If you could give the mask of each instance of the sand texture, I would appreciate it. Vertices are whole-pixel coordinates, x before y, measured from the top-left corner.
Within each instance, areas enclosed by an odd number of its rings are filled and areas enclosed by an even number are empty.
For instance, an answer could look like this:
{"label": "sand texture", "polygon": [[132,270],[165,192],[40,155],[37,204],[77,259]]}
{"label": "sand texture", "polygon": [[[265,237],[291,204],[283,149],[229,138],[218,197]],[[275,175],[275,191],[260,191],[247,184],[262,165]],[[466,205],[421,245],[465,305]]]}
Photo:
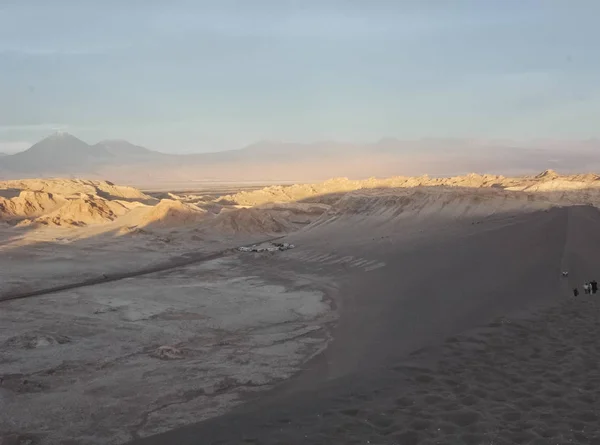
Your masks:
{"label": "sand texture", "polygon": [[[550,170],[534,177],[510,178],[482,174],[451,178],[396,178],[361,181],[333,180],[320,184],[277,187],[225,195],[201,192],[146,193],[100,181],[60,180],[11,181],[0,184],[2,222],[0,235],[0,444],[147,444],[475,444],[600,443],[600,402],[595,387],[600,380],[597,367],[600,296],[571,297],[571,289],[600,276],[600,187],[596,175],[561,176]],[[238,247],[271,242],[294,244],[294,249],[259,252],[245,251]]]}
{"label": "sand texture", "polygon": [[[340,316],[331,345],[306,370],[272,392],[217,418],[137,442],[146,445],[169,443],[346,444],[453,444],[596,443],[600,436],[597,418],[600,406],[595,384],[600,376],[597,364],[600,300],[595,296],[571,299],[570,288],[592,278],[600,263],[593,253],[600,248],[600,213],[592,207],[572,207],[485,220],[476,225],[460,220],[431,232],[407,221],[404,233],[388,232],[389,238],[364,241],[354,235],[366,228],[357,226],[358,217],[337,226],[336,236],[326,225],[290,237],[299,247],[280,255],[279,267],[300,270],[308,266],[340,279]],[[559,272],[564,269],[571,271],[567,280]]]}
{"label": "sand texture", "polygon": [[599,328],[600,299],[580,298],[543,311],[524,319],[512,320],[501,318],[476,332],[448,338],[442,346],[431,350],[416,352],[405,360],[373,374],[356,385],[329,389],[336,394],[323,403],[324,396],[314,393],[302,397],[297,406],[278,406],[277,412],[265,416],[247,412],[244,422],[252,422],[251,427],[236,423],[237,417],[227,417],[229,428],[226,432],[223,422],[212,431],[183,430],[137,443],[152,444],[178,443],[333,444],[568,444],[600,444],[599,399],[597,389],[600,379],[600,371],[597,358],[600,350],[597,334]]}

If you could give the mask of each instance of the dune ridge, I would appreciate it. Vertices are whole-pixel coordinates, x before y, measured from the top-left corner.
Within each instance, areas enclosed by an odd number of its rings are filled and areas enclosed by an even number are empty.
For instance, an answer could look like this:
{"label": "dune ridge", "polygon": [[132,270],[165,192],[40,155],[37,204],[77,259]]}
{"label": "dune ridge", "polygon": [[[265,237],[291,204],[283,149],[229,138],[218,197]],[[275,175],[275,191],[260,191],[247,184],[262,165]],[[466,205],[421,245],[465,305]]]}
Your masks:
{"label": "dune ridge", "polygon": [[470,190],[443,188],[429,189],[416,188],[404,190],[400,192],[395,191],[389,192],[384,191],[364,190],[347,194],[338,201],[327,213],[328,215],[357,214],[365,216],[386,215],[393,217],[404,216],[425,217],[433,214],[443,217],[485,216],[508,211],[527,211],[544,210],[551,207],[551,203],[544,200],[532,199],[532,195],[508,193],[494,190],[480,190],[474,194]]}
{"label": "dune ridge", "polygon": [[128,199],[147,200],[152,198],[134,187],[116,185],[108,181],[91,180],[83,179],[68,179],[54,178],[52,179],[31,179],[0,181],[0,190],[5,189],[13,189],[39,191],[67,196],[80,193],[92,194],[100,196],[107,195],[114,199]]}
{"label": "dune ridge", "polygon": [[119,201],[111,201],[92,195],[84,195],[67,201],[67,203],[56,210],[46,215],[41,216],[32,220],[26,220],[22,222],[26,224],[36,223],[35,224],[60,227],[66,226],[70,227],[77,226],[84,226],[94,224],[100,224],[115,221],[118,217],[127,213],[132,207],[127,203]]}
{"label": "dune ridge", "polygon": [[482,189],[492,188],[510,191],[533,192],[553,192],[578,191],[600,196],[600,176],[593,174],[566,175],[562,176],[552,170],[547,170],[537,175],[511,178],[498,175],[479,174],[473,173],[462,176],[443,178],[432,178],[428,176],[412,177],[394,177],[381,179],[375,178],[364,180],[351,180],[347,178],[335,178],[318,184],[297,184],[289,186],[272,186],[255,191],[245,192],[224,196],[219,200],[240,205],[256,205],[277,202],[289,202],[297,200],[304,200],[312,202],[323,202],[332,200],[331,194],[337,195],[361,190],[388,189],[411,189],[419,187],[436,187]]}
{"label": "dune ridge", "polygon": [[179,201],[172,199],[163,199],[155,206],[150,208],[148,212],[142,217],[138,225],[142,227],[154,224],[164,227],[191,224],[198,223],[203,220],[212,216],[212,214],[192,204]]}
{"label": "dune ridge", "polygon": [[128,228],[165,229],[172,227],[188,227],[199,231],[232,234],[278,234],[291,232],[344,215],[378,216],[382,218],[425,217],[432,214],[454,218],[486,216],[509,211],[545,210],[551,207],[579,204],[600,206],[600,176],[594,174],[560,175],[554,171],[548,170],[537,175],[512,178],[496,175],[471,174],[449,178],[413,177],[372,178],[367,180],[350,180],[346,178],[335,178],[321,183],[266,187],[262,189],[214,198],[189,193],[184,196],[173,194],[160,201],[134,188],[118,186],[109,182],[73,179],[29,180],[0,182],[0,193],[17,195],[12,197],[0,197],[0,220],[11,224],[62,227],[79,227],[123,222]]}

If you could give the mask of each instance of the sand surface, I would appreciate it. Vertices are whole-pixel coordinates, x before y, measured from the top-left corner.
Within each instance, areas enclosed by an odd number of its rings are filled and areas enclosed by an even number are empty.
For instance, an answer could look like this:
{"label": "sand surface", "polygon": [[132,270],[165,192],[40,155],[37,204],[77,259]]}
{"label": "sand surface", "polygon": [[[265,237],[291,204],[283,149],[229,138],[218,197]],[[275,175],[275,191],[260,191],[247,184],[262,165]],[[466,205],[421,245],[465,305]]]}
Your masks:
{"label": "sand surface", "polygon": [[[224,208],[224,218],[185,200],[206,204],[201,196],[156,200],[130,188],[121,188],[102,182],[60,180],[3,183],[8,187],[31,186],[43,191],[8,192],[0,206],[0,216],[8,222],[0,226],[0,444],[119,444],[218,415],[243,401],[244,394],[264,391],[297,373],[305,361],[322,351],[330,339],[329,327],[337,316],[331,298],[336,288],[312,273],[278,273],[254,263],[252,256],[236,251],[236,247],[282,235],[266,231],[263,222],[273,223],[278,211],[238,216],[236,207]],[[116,204],[129,210],[120,216],[106,211]],[[120,201],[125,198],[142,199],[147,203]],[[61,196],[58,209],[49,197]],[[293,229],[293,220],[284,225]]]}
{"label": "sand surface", "polygon": [[[548,171],[535,177],[515,179],[481,175],[441,179],[416,178],[358,181],[335,180],[315,185],[270,188],[220,197],[170,194],[160,199],[100,181],[15,182],[4,188],[4,224],[0,225],[0,328],[0,444],[65,444],[344,443],[398,444],[449,443],[594,443],[597,401],[590,393],[598,377],[593,361],[598,303],[593,297],[570,299],[570,288],[597,277],[600,247],[599,180],[595,175],[563,177]],[[269,240],[295,244],[295,249],[265,253],[239,252],[235,247]],[[39,189],[13,190],[33,185]]]}
{"label": "sand surface", "polygon": [[304,275],[270,277],[255,268],[250,269],[243,258],[228,257],[135,278],[32,298],[3,303],[0,319],[0,351],[2,362],[0,393],[0,430],[5,436],[34,437],[35,443],[57,444],[68,438],[75,443],[98,444],[117,444],[156,433],[222,413],[239,401],[244,392],[264,390],[296,373],[303,362],[323,349],[328,340],[327,326],[334,318],[326,295],[327,289]]}
{"label": "sand surface", "polygon": [[[253,400],[223,416],[135,443],[142,444],[234,444],[245,443],[268,444],[414,444],[595,443],[600,440],[599,403],[596,388],[600,375],[597,363],[600,297],[569,298],[569,287],[593,278],[600,265],[596,253],[600,248],[600,215],[595,208],[576,207],[519,215],[500,221],[454,227],[453,237],[433,236],[434,243],[427,239],[378,255],[378,249],[361,250],[360,256],[386,265],[369,271],[356,268],[347,275],[340,293],[344,298],[333,344],[303,373],[267,396]],[[336,245],[339,258],[348,257],[353,247],[346,233],[339,233],[339,239],[329,238],[330,248]],[[293,261],[310,261],[314,254],[297,250],[285,254]],[[327,267],[343,269],[344,262],[336,263],[330,255]],[[560,270],[570,270],[569,279],[562,279]],[[327,255],[313,260],[327,263]]]}

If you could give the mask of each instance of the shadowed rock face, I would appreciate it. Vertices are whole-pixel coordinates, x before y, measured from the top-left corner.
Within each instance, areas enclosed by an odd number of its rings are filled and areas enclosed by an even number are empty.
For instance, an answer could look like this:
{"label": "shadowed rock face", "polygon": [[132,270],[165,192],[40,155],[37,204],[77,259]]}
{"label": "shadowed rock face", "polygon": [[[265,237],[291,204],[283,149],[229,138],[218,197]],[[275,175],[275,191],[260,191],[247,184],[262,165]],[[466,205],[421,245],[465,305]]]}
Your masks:
{"label": "shadowed rock face", "polygon": [[430,139],[409,141],[387,138],[374,143],[358,144],[327,141],[306,144],[278,142],[260,142],[242,149],[211,153],[176,155],[161,153],[121,140],[108,140],[90,145],[66,133],[56,133],[21,153],[3,156],[0,165],[0,178],[41,177],[64,175],[103,179],[108,178],[116,182],[149,186],[157,182],[210,180],[217,181],[317,181],[337,176],[346,176],[359,179],[397,175],[422,175],[443,176],[464,174],[470,171],[510,174],[527,174],[559,166],[563,172],[600,170],[600,141],[541,142],[528,144],[460,139]]}

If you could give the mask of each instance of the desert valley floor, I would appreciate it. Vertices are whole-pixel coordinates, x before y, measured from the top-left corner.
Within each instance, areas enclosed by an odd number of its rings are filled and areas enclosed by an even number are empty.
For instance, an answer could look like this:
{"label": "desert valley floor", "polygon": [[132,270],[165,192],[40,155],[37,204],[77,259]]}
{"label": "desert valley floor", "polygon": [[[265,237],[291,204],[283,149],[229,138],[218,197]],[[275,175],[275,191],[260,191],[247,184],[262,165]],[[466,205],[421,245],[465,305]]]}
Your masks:
{"label": "desert valley floor", "polygon": [[363,444],[525,444],[600,443],[600,339],[600,297],[588,294],[573,298],[571,289],[600,276],[600,178],[593,175],[560,176],[550,171],[534,177],[510,178],[477,174],[453,178],[397,178],[354,181],[339,179],[311,185],[275,186],[224,195],[217,193],[149,193],[100,181],[70,180],[0,181],[0,444],[9,444]]}

